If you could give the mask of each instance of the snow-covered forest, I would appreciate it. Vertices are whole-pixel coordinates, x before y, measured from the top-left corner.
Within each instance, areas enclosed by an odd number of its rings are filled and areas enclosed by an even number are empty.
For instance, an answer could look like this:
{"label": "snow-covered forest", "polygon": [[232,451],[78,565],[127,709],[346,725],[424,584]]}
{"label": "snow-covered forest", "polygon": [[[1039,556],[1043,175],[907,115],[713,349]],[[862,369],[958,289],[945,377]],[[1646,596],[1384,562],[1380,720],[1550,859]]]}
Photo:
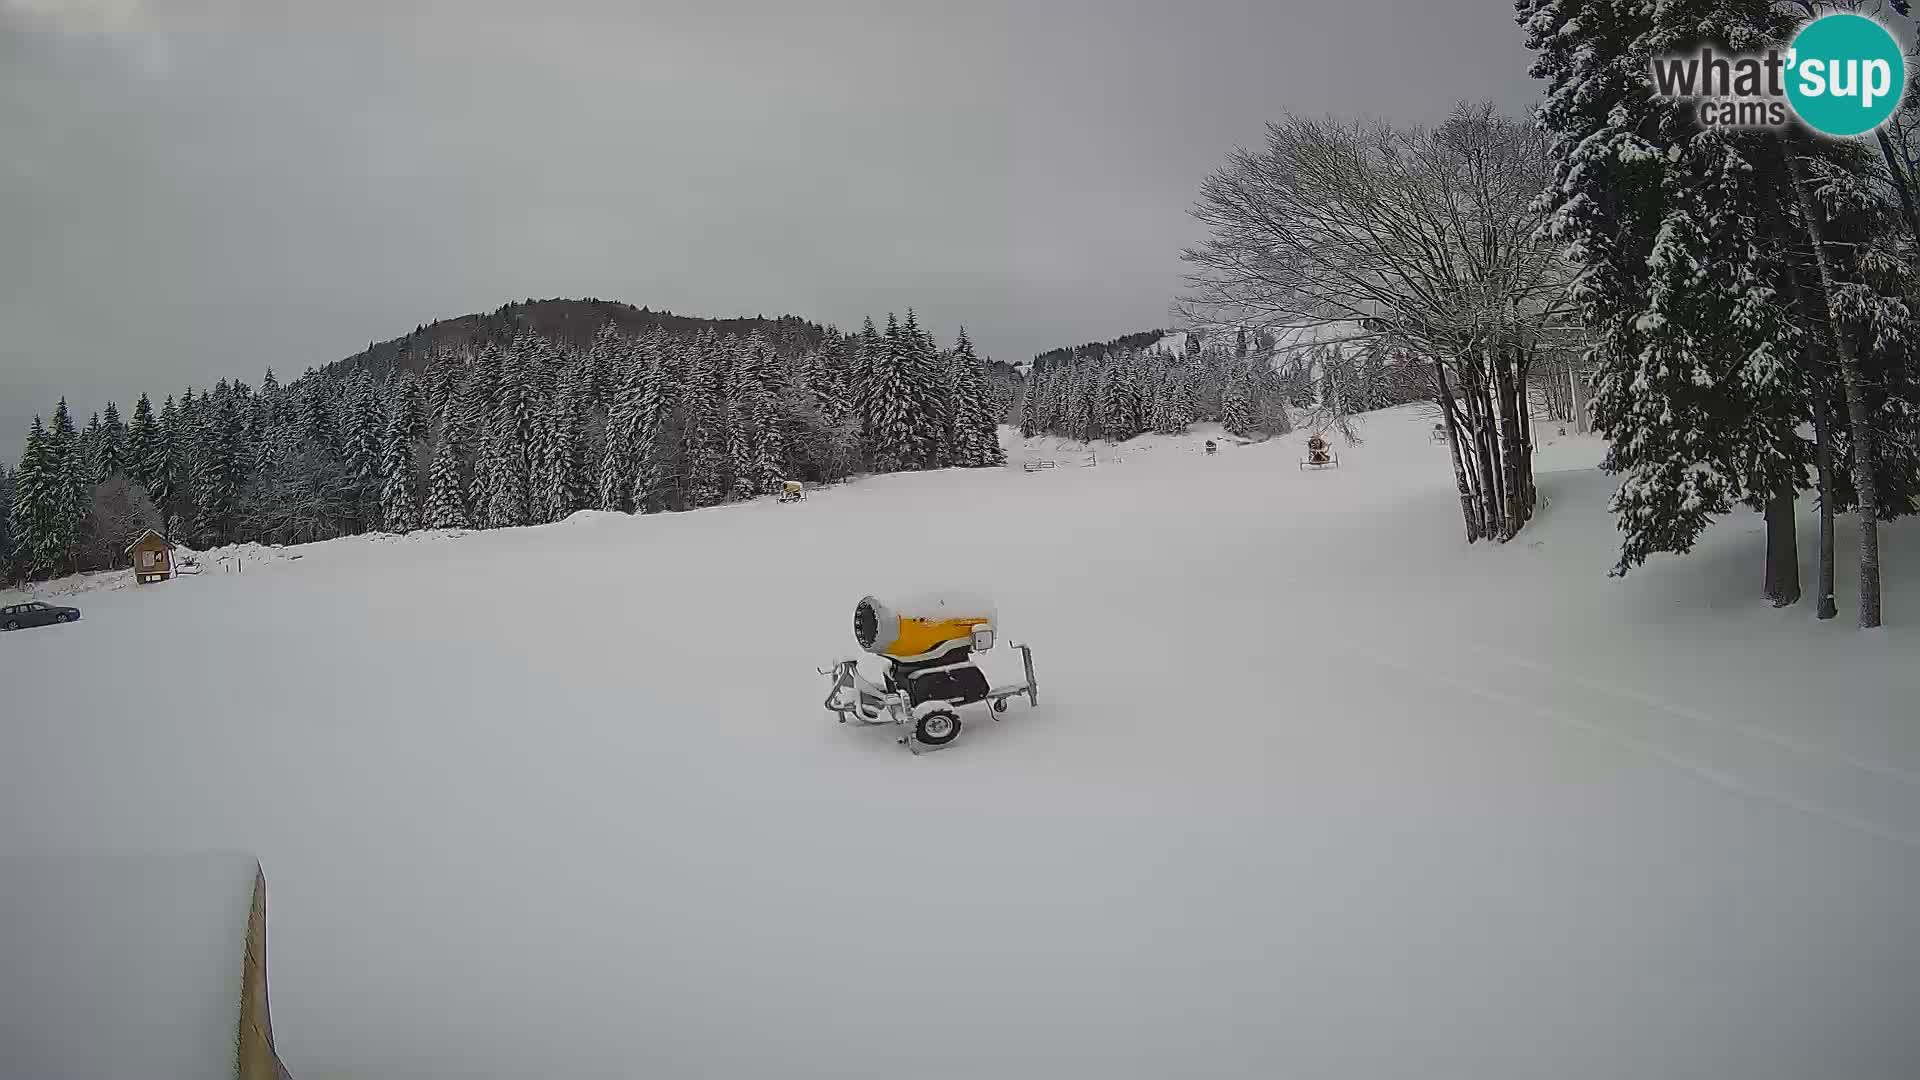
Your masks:
{"label": "snow-covered forest", "polygon": [[634,336],[605,325],[583,349],[525,330],[500,343],[434,355],[417,374],[375,354],[312,372],[283,385],[269,369],[257,389],[236,380],[166,398],[157,406],[143,393],[127,417],[111,402],[79,429],[65,400],[30,431],[17,469],[0,473],[0,565],[28,578],[123,565],[122,547],[147,527],[199,548],[244,541],[299,543],[371,531],[506,527],[556,521],[585,508],[641,513],[699,508],[761,495],[784,479],[835,482],[853,473],[999,465],[997,427],[1015,399],[1015,379],[977,356],[963,329],[952,348],[940,348],[911,312],[847,335],[828,327],[816,343],[782,350],[768,333],[722,334],[709,327],[687,336],[659,328]]}
{"label": "snow-covered forest", "polygon": [[[1913,513],[1920,490],[1920,324],[1914,314],[1920,218],[1913,210],[1914,153],[1893,146],[1694,126],[1681,102],[1653,98],[1620,71],[1640,69],[1661,44],[1709,31],[1720,40],[1777,40],[1793,22],[1777,5],[1677,5],[1585,20],[1576,0],[1523,2],[1520,16],[1550,92],[1534,121],[1502,118],[1488,105],[1462,104],[1437,127],[1292,117],[1271,124],[1265,146],[1236,152],[1204,183],[1196,211],[1210,238],[1184,253],[1192,268],[1183,308],[1191,321],[1247,325],[1291,335],[1397,348],[1416,358],[1443,421],[1468,541],[1516,538],[1536,512],[1534,404],[1590,419],[1611,444],[1604,468],[1622,478],[1612,503],[1623,538],[1614,574],[1631,573],[1656,553],[1688,553],[1710,521],[1743,508],[1766,515],[1765,595],[1784,608],[1803,597],[1793,521],[1797,496],[1811,492],[1822,516],[1814,595],[1822,618],[1836,614],[1834,514],[1859,515],[1859,625],[1880,624],[1879,522]],[[1321,395],[1316,426],[1340,427],[1354,407]]]}
{"label": "snow-covered forest", "polygon": [[1021,431],[1028,436],[1045,433],[1083,440],[1123,441],[1145,433],[1180,434],[1196,423],[1211,422],[1238,436],[1277,435],[1291,431],[1292,415],[1302,412],[1350,415],[1427,398],[1427,387],[1406,361],[1391,357],[1383,346],[1348,352],[1335,347],[1283,351],[1272,334],[1238,328],[1229,333],[1186,332],[1143,344],[1122,339],[1104,346],[1088,346],[1036,356],[1021,402]]}

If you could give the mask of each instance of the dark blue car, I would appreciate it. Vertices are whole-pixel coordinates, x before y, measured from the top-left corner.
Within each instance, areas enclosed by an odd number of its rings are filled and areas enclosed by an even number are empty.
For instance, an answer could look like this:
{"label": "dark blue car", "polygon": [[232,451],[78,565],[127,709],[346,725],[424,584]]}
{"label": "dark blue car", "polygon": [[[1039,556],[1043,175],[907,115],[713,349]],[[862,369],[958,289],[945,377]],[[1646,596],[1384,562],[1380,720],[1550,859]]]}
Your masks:
{"label": "dark blue car", "polygon": [[35,601],[0,608],[0,629],[9,631],[58,623],[65,623],[78,620],[81,614],[79,608],[55,606]]}

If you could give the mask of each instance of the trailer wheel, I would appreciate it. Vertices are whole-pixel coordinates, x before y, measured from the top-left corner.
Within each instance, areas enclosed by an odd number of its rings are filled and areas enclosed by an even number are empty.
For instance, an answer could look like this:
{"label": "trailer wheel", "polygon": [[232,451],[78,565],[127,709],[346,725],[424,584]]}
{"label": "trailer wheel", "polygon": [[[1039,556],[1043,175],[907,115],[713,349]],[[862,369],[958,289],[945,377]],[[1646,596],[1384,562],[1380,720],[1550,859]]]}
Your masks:
{"label": "trailer wheel", "polygon": [[931,710],[922,715],[915,724],[915,738],[923,744],[933,746],[945,745],[958,736],[962,724],[957,713],[947,709]]}
{"label": "trailer wheel", "polygon": [[1004,713],[1009,707],[1005,698],[1000,698],[993,701],[992,706],[992,710],[996,713]]}

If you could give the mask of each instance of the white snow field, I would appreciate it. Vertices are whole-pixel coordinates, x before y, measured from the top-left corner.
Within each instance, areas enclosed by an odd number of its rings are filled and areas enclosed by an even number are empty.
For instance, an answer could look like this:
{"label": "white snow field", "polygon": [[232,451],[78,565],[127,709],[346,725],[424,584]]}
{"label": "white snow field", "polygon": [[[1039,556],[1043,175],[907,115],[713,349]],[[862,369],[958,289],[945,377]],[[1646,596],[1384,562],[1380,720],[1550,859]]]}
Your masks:
{"label": "white snow field", "polygon": [[[1841,527],[1840,619],[1763,603],[1758,515],[1728,518],[1690,555],[1609,580],[1616,542],[1595,440],[1559,437],[1539,454],[1544,511],[1508,546],[1465,545],[1445,456],[1413,409],[1372,415],[1338,471],[1299,472],[1300,435],[1202,456],[1199,435],[1096,450],[1013,439],[1009,468],[872,478],[808,497],[642,519],[596,513],[521,531],[341,540],[235,572],[83,596],[81,623],[0,636],[0,853],[239,850],[258,855],[269,883],[272,1016],[279,1054],[297,1079],[716,1077],[1169,1077],[1884,1080],[1920,1076],[1920,530],[1904,522],[1886,530],[1889,628],[1852,628],[1851,525]],[[992,589],[1007,639],[1033,645],[1041,705],[970,720],[952,748],[914,757],[888,731],[836,725],[817,668],[854,651],[850,615],[860,596],[947,585]],[[988,658],[997,682],[1018,671],[1004,644]],[[1810,590],[1815,522],[1807,504],[1802,548]]]}

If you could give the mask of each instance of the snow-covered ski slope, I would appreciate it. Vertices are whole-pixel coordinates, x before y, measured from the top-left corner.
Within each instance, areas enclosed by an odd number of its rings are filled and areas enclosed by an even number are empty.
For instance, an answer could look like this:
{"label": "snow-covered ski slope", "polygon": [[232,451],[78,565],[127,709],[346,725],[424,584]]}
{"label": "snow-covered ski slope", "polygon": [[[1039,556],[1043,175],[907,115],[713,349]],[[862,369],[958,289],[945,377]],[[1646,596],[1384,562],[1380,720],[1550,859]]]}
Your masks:
{"label": "snow-covered ski slope", "polygon": [[[1860,634],[1844,569],[1839,621],[1760,602],[1759,518],[1729,518],[1691,555],[1608,580],[1615,545],[1595,441],[1558,437],[1538,458],[1548,508],[1507,547],[1463,544],[1449,468],[1414,411],[1375,414],[1338,471],[1298,472],[1299,435],[1203,456],[1199,437],[1145,439],[1092,469],[1058,440],[1013,441],[1008,469],[878,477],[808,497],[642,519],[592,513],[540,529],[331,542],[249,570],[84,597],[80,624],[1,636],[0,852],[240,850],[258,854],[270,883],[273,1023],[281,1057],[297,1077],[1169,1077],[1887,1080],[1920,1075],[1920,573],[1920,532],[1903,523],[1887,530],[1891,628]],[[821,665],[854,652],[849,619],[858,598],[932,585],[991,588],[1008,638],[1033,644],[1042,705],[971,720],[951,750],[912,757],[883,730],[840,727],[821,708]]]}

